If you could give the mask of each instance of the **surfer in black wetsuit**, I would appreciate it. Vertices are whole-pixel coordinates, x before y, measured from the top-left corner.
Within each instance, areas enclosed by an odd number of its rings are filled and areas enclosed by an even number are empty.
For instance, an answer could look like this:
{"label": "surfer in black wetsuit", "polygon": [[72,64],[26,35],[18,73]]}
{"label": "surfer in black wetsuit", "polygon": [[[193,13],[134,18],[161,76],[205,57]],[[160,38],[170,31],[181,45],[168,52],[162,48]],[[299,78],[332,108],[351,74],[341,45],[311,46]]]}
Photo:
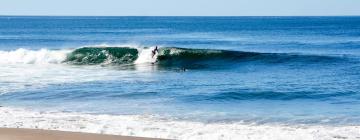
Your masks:
{"label": "surfer in black wetsuit", "polygon": [[158,54],[158,49],[157,45],[153,51],[152,49],[152,59],[157,52]]}
{"label": "surfer in black wetsuit", "polygon": [[[156,53],[160,52],[158,51],[158,47],[156,46],[154,50],[152,50],[152,59],[156,54]],[[154,62],[151,63],[154,64],[158,61],[157,60]]]}

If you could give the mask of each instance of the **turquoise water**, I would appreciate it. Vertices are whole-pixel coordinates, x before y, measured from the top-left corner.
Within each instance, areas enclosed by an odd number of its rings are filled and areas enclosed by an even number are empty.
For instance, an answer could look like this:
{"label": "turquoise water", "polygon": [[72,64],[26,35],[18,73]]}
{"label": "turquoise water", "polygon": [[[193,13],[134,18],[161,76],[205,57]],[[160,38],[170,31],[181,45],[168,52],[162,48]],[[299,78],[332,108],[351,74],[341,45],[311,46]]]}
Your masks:
{"label": "turquoise water", "polygon": [[[4,106],[29,108],[39,110],[50,110],[98,114],[127,115],[154,115],[162,118],[206,122],[228,122],[298,124],[332,124],[337,125],[360,124],[360,83],[360,17],[13,17],[1,16],[0,24],[0,105]],[[158,53],[153,59],[150,52],[156,44],[160,48]]]}

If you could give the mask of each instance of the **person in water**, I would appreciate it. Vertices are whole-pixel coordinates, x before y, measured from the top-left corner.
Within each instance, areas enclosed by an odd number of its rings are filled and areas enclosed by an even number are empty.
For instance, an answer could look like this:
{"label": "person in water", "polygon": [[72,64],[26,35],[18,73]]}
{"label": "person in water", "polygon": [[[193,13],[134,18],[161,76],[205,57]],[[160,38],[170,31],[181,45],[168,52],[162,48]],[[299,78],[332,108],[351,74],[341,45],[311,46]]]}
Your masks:
{"label": "person in water", "polygon": [[152,59],[154,57],[157,52],[158,54],[158,49],[157,45],[153,51],[152,49]]}

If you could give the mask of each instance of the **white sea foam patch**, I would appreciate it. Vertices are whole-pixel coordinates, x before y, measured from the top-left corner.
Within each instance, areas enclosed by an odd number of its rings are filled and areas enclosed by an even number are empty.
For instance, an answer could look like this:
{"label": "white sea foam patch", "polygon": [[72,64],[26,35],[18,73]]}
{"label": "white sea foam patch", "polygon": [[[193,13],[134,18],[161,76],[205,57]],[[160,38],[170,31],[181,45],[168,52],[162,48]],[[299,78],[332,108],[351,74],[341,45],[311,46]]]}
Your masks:
{"label": "white sea foam patch", "polygon": [[136,59],[135,64],[153,63],[156,62],[157,57],[158,53],[154,54],[153,56],[152,52],[153,53],[152,51],[156,48],[154,47],[150,47],[148,48],[138,48],[139,54],[137,60]]}
{"label": "white sea foam patch", "polygon": [[17,108],[0,107],[0,127],[15,128],[25,128],[42,129],[96,133],[135,136],[152,137],[156,138],[200,140],[236,140],[240,139],[245,140],[316,140],[343,139],[360,139],[360,126],[310,126],[304,125],[300,126],[290,125],[253,125],[237,123],[213,123],[209,124],[197,122],[181,121],[174,121],[162,119],[158,119],[154,117],[138,116],[133,116],[94,115],[75,113],[51,112],[41,112]]}
{"label": "white sea foam patch", "polygon": [[13,51],[0,51],[0,64],[49,64],[58,64],[66,60],[67,54],[71,52],[71,50],[49,50],[45,49],[37,50],[29,50],[21,48]]}
{"label": "white sea foam patch", "polygon": [[[125,78],[130,74],[126,71],[121,71],[114,69],[108,68],[104,68],[100,66],[73,66],[64,64],[60,64],[52,65],[53,64],[45,65],[23,64],[8,64],[0,66],[0,94],[5,94],[11,92],[15,92],[25,90],[29,90],[41,88],[45,87],[49,85],[68,83],[80,83],[98,81],[105,81],[117,79],[127,80],[129,78]],[[143,76],[140,73],[139,76]]]}

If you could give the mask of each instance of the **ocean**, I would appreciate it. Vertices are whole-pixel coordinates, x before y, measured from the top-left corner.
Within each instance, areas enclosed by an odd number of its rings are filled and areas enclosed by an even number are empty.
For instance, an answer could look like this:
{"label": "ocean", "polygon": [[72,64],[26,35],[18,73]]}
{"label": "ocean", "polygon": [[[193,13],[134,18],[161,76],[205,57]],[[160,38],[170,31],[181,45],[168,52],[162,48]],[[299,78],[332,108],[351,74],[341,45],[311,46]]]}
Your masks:
{"label": "ocean", "polygon": [[[79,17],[25,16],[0,16],[0,107],[0,127],[35,128],[161,138],[180,139],[336,139],[341,138],[360,140],[360,17],[170,17]],[[159,46],[159,51],[153,57],[152,50]]]}

